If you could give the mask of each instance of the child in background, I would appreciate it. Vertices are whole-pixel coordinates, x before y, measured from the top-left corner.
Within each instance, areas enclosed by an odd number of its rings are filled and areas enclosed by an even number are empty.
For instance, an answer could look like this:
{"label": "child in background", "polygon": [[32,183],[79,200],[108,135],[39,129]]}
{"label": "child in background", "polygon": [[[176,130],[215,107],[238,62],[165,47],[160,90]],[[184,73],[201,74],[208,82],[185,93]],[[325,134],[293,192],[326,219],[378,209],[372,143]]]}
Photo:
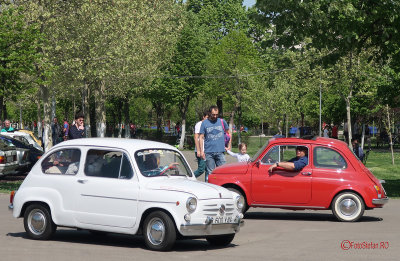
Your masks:
{"label": "child in background", "polygon": [[230,155],[237,158],[238,162],[248,162],[250,160],[250,156],[247,153],[247,145],[244,143],[240,143],[238,147],[239,149],[239,153],[234,153],[229,150],[226,147],[226,150],[228,153]]}

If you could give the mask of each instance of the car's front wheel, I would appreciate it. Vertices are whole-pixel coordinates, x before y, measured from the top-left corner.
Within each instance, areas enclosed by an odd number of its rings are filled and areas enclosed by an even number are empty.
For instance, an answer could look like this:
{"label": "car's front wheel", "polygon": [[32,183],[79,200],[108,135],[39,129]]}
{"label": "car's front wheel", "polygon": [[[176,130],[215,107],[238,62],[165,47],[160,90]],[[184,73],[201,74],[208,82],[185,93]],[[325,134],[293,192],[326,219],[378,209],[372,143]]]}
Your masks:
{"label": "car's front wheel", "polygon": [[161,211],[155,211],[148,215],[145,220],[143,224],[143,228],[145,240],[145,243],[148,248],[152,250],[163,251],[167,251],[171,249],[175,243],[176,239],[176,232],[175,225],[173,221],[170,216],[165,213]]}
{"label": "car's front wheel", "polygon": [[208,236],[206,239],[210,245],[217,246],[226,246],[230,244],[234,238],[235,236],[235,234],[225,234],[227,235],[222,235]]}
{"label": "car's front wheel", "polygon": [[358,195],[352,192],[344,192],[337,195],[334,199],[332,205],[332,211],[336,218],[340,221],[350,222],[354,222],[360,219],[364,213],[365,207],[363,199]]}
{"label": "car's front wheel", "polygon": [[49,239],[53,235],[56,230],[56,226],[52,220],[50,212],[48,208],[40,204],[33,204],[28,206],[24,214],[24,226],[25,230],[30,238],[40,240],[45,240]]}

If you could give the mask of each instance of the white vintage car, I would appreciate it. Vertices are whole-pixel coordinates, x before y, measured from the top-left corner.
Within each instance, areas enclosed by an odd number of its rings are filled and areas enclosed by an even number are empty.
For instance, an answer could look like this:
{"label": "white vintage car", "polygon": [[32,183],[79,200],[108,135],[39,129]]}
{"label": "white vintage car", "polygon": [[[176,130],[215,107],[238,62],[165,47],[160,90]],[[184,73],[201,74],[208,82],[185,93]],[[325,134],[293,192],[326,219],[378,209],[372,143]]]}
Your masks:
{"label": "white vintage car", "polygon": [[55,146],[36,163],[16,193],[12,193],[9,207],[16,218],[23,217],[25,230],[30,238],[44,240],[50,238],[55,231],[57,226],[84,229],[96,232],[101,231],[128,234],[143,234],[147,248],[164,251],[172,248],[176,239],[187,236],[205,238],[212,245],[228,245],[243,224],[241,210],[243,203],[241,196],[222,187],[197,181],[186,161],[177,149],[164,143],[140,140],[101,138],[68,140]]}

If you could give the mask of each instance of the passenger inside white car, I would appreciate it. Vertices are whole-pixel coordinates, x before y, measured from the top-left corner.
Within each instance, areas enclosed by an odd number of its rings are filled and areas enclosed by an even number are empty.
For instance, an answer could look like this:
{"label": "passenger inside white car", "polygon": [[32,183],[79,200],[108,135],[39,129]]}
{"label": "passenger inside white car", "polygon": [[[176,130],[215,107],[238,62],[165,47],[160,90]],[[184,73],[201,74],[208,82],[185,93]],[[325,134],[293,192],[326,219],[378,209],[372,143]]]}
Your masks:
{"label": "passenger inside white car", "polygon": [[43,161],[41,165],[42,167],[42,171],[47,174],[66,174],[73,175],[77,173],[79,167],[79,163],[81,152],[77,149],[67,149],[63,150],[57,151],[50,155],[45,159]]}

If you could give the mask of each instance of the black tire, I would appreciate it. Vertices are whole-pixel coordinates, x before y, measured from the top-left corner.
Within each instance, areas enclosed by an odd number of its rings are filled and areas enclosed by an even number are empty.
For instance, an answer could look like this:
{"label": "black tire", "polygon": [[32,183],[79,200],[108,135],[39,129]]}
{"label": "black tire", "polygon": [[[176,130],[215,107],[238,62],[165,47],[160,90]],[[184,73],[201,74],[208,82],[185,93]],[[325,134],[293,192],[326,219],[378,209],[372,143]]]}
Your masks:
{"label": "black tire", "polygon": [[240,212],[243,214],[245,214],[249,208],[247,202],[247,200],[245,196],[242,192],[237,189],[229,187],[227,189],[234,192],[238,193],[243,199],[243,206]]}
{"label": "black tire", "polygon": [[354,222],[360,219],[363,215],[365,209],[365,205],[363,199],[358,195],[352,192],[344,192],[339,194],[333,199],[332,206],[332,211],[335,216],[339,221],[350,222]]}
{"label": "black tire", "polygon": [[225,234],[227,235],[222,235],[208,236],[206,239],[210,245],[215,246],[226,246],[230,244],[234,238],[235,236],[235,234]]}
{"label": "black tire", "polygon": [[24,214],[24,227],[26,232],[30,238],[37,240],[46,240],[52,237],[55,232],[57,227],[52,220],[50,212],[48,208],[40,204],[33,204],[28,206]]}
{"label": "black tire", "polygon": [[167,251],[171,249],[174,245],[176,240],[176,232],[175,225],[173,221],[170,216],[165,213],[161,211],[155,211],[148,215],[144,221],[143,226],[143,232],[146,246],[151,250],[162,251]]}

